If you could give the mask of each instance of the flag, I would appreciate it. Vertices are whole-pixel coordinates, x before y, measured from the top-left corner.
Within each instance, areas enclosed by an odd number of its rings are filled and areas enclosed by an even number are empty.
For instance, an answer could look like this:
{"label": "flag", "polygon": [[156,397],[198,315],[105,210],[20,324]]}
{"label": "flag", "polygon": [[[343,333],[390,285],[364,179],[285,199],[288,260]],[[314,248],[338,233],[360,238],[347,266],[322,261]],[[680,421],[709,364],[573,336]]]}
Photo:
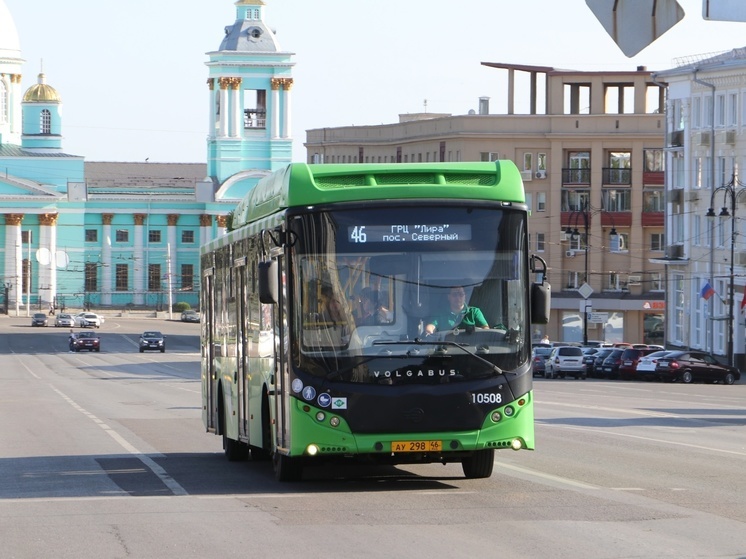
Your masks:
{"label": "flag", "polygon": [[706,300],[708,300],[715,294],[715,290],[713,288],[709,283],[710,282],[706,282],[704,286],[702,288],[700,292],[700,296]]}
{"label": "flag", "polygon": [[744,288],[744,295],[742,301],[740,305],[740,311],[743,312],[746,307],[746,285]]}

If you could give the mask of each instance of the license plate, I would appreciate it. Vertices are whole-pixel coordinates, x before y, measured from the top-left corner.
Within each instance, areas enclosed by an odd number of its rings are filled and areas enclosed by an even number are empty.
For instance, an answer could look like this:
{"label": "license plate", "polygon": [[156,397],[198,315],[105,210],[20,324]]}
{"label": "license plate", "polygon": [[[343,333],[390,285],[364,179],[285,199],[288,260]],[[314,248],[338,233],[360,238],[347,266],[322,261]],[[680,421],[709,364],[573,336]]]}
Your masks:
{"label": "license plate", "polygon": [[420,440],[418,441],[393,441],[391,444],[391,452],[427,452],[442,451],[442,441],[438,440]]}
{"label": "license plate", "polygon": [[611,372],[612,370],[612,368],[610,367],[605,367],[604,370],[606,372]]}
{"label": "license plate", "polygon": [[630,361],[625,361],[624,364],[626,366],[631,366],[633,363]]}

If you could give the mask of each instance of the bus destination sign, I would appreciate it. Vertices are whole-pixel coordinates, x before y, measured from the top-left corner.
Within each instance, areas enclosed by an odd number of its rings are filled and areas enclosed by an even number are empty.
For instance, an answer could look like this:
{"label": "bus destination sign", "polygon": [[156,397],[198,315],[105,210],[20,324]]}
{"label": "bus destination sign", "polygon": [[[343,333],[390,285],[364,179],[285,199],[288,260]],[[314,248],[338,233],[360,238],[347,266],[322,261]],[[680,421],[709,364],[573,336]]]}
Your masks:
{"label": "bus destination sign", "polygon": [[471,241],[471,224],[391,224],[389,225],[358,225],[348,227],[348,241],[352,243],[385,243],[412,242],[417,243],[430,242]]}

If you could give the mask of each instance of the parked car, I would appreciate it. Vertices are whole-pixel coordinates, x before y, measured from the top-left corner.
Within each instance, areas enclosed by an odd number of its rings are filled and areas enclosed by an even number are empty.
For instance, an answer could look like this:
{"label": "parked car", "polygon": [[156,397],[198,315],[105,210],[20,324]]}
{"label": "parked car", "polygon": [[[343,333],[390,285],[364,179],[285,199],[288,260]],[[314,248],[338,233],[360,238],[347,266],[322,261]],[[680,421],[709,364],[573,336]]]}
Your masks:
{"label": "parked car", "polygon": [[539,376],[546,377],[546,362],[552,350],[552,347],[534,347],[532,351],[532,370],[533,376]]}
{"label": "parked car", "polygon": [[88,328],[86,327],[95,328],[99,328],[104,321],[101,316],[91,312],[82,312],[77,314],[73,317],[74,319],[75,326],[79,327]]}
{"label": "parked car", "polygon": [[55,327],[74,327],[74,321],[73,317],[69,314],[61,313],[56,316],[55,321]]}
{"label": "parked car", "polygon": [[713,382],[721,382],[725,384],[731,384],[740,379],[740,373],[737,368],[719,363],[714,356],[708,353],[699,351],[673,351],[658,360],[655,372],[661,380],[674,381],[680,381],[684,383],[690,383],[694,381]]}
{"label": "parked car", "polygon": [[181,321],[186,322],[200,322],[200,315],[197,311],[191,310],[186,310],[181,313]]}
{"label": "parked car", "polygon": [[655,371],[658,360],[670,353],[670,350],[658,350],[641,357],[636,367],[636,375],[639,379],[650,381],[658,378],[657,374]]}
{"label": "parked car", "polygon": [[611,353],[615,349],[611,348],[602,348],[595,355],[592,367],[588,369],[588,373],[590,377],[597,378],[603,378],[603,362]]}
{"label": "parked car", "polygon": [[610,354],[603,360],[602,369],[602,374],[603,378],[612,379],[617,379],[619,376],[619,368],[621,364],[621,357],[625,350],[617,348],[612,350]]}
{"label": "parked car", "polygon": [[654,348],[628,348],[624,350],[621,356],[621,363],[618,370],[618,377],[623,380],[628,380],[637,378],[636,371],[637,365],[641,357],[656,352]]}
{"label": "parked car", "polygon": [[558,377],[563,379],[567,376],[572,376],[576,379],[580,378],[587,379],[582,350],[579,346],[560,346],[552,349],[546,362],[545,369],[545,377],[552,378]]}
{"label": "parked car", "polygon": [[583,361],[586,371],[586,372],[589,377],[597,354],[601,351],[602,348],[594,346],[592,347],[585,347],[582,349],[583,353]]}
{"label": "parked car", "polygon": [[48,326],[48,316],[44,313],[35,313],[32,317],[31,326],[35,327],[38,326],[44,326],[44,327]]}
{"label": "parked car", "polygon": [[69,345],[70,351],[77,352],[84,350],[100,352],[100,338],[95,332],[89,331],[84,331],[82,332],[71,332],[69,339]]}
{"label": "parked car", "polygon": [[139,344],[139,350],[141,353],[147,350],[153,350],[160,351],[161,353],[165,352],[166,348],[165,336],[160,331],[146,331],[140,335]]}

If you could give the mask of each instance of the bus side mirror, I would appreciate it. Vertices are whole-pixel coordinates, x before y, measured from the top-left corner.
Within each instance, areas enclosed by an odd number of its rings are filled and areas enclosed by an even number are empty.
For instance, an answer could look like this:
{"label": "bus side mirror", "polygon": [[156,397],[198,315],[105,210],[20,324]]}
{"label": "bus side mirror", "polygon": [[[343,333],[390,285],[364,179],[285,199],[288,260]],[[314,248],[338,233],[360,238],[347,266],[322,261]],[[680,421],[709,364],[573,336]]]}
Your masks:
{"label": "bus side mirror", "polygon": [[534,324],[549,324],[551,301],[551,286],[546,282],[540,283],[532,283],[531,288],[530,306],[531,308],[531,322]]}
{"label": "bus side mirror", "polygon": [[276,260],[258,262],[258,285],[260,302],[264,304],[277,304],[279,297],[278,273]]}

